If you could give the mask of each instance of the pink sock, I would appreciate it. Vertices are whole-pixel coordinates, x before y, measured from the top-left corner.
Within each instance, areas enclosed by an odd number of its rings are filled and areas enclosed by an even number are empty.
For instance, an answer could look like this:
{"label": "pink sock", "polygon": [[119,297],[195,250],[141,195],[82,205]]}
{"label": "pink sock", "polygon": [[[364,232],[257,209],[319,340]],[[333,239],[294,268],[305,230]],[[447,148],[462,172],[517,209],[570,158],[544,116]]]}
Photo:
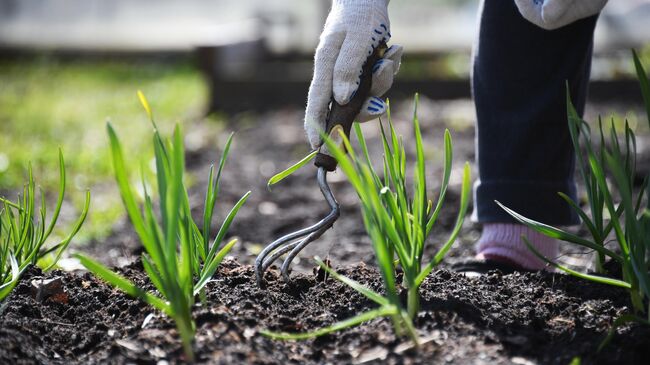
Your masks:
{"label": "pink sock", "polygon": [[542,270],[548,267],[546,263],[536,257],[527,247],[521,237],[522,235],[526,236],[530,243],[544,256],[552,260],[558,255],[558,242],[554,239],[541,234],[523,225],[517,224],[490,223],[484,225],[482,235],[476,245],[477,254],[490,258],[496,256],[509,260],[527,269],[534,270]]}

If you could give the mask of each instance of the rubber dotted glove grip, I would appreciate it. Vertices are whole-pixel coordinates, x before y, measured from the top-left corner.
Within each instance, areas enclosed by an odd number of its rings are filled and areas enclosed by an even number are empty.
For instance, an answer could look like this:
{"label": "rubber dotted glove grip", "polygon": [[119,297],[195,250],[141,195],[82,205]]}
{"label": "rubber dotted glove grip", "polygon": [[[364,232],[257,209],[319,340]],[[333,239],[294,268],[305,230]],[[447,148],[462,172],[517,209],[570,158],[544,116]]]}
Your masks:
{"label": "rubber dotted glove grip", "polygon": [[382,58],[375,62],[371,69],[372,73],[372,86],[356,120],[360,122],[366,122],[377,118],[385,114],[387,110],[387,106],[383,99],[379,98],[389,90],[393,83],[394,77],[399,70],[403,51],[401,46],[397,45],[393,45],[386,50]]}
{"label": "rubber dotted glove grip", "polygon": [[[311,146],[316,149],[323,143],[319,135],[325,128],[325,122],[332,98],[341,105],[347,104],[358,89],[363,65],[380,43],[387,43],[390,38],[390,25],[388,17],[388,0],[334,0],[316,51],[315,60],[314,75],[310,86],[305,117],[305,127]],[[392,77],[399,67],[399,57],[401,57],[401,47],[395,49],[393,57],[387,65],[374,70],[386,80],[376,82],[376,85],[384,85],[383,95],[392,83]],[[382,96],[371,92],[369,96]],[[383,90],[372,90],[376,92]]]}
{"label": "rubber dotted glove grip", "polygon": [[562,27],[580,19],[594,15],[600,12],[604,7],[608,0],[515,0],[516,5],[524,18],[536,25],[547,30],[552,30]]}

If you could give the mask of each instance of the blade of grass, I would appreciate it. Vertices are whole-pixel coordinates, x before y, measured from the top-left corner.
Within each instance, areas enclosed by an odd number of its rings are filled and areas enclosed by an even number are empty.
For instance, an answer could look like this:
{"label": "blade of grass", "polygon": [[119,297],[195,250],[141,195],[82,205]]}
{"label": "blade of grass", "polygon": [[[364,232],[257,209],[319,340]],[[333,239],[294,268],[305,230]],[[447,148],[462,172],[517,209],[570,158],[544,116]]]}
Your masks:
{"label": "blade of grass", "polygon": [[[612,217],[611,220],[616,237],[623,256],[615,255],[621,259],[620,262],[623,262],[622,257],[627,257],[629,254],[629,247],[622,228],[618,219],[614,219],[616,216],[616,209],[614,205],[604,173],[603,168],[604,162],[598,162],[592,155],[589,159],[591,169],[596,179],[603,196],[606,206]],[[614,256],[608,254],[609,256],[614,258]]]}
{"label": "blade of grass", "polygon": [[605,339],[601,343],[598,348],[597,352],[600,352],[606,346],[610,343],[618,328],[627,323],[635,322],[646,325],[646,326],[650,326],[650,321],[644,319],[630,314],[626,314],[621,316],[615,320],[607,334]]}
{"label": "blade of grass", "polygon": [[169,291],[165,284],[167,283],[159,271],[155,267],[147,255],[142,255],[142,261],[143,267],[148,276],[152,283],[161,294],[163,297],[167,297]]}
{"label": "blade of grass", "polygon": [[109,138],[114,169],[117,182],[121,197],[133,226],[135,230],[145,246],[150,242],[149,235],[141,218],[139,209],[129,183],[121,147],[119,140],[113,128],[110,123],[107,123],[107,129]]}
{"label": "blade of grass", "polygon": [[319,337],[364,323],[377,318],[396,315],[398,312],[397,308],[393,306],[380,307],[380,308],[363,313],[346,320],[338,322],[333,325],[319,329],[313,332],[301,333],[276,332],[265,330],[260,331],[260,334],[273,339],[288,340],[302,340]]}
{"label": "blade of grass", "polygon": [[[167,211],[167,198],[166,193],[168,190],[168,179],[171,174],[170,169],[170,163],[166,148],[158,132],[156,131],[153,136],[154,154],[156,169],[156,178],[158,186],[160,210],[162,212]],[[162,216],[162,229],[166,232],[168,225],[168,216],[164,214]],[[147,188],[144,180],[144,167],[142,170],[143,187]]]}
{"label": "blade of grass", "polygon": [[139,288],[132,282],[128,279],[120,275],[113,272],[105,266],[94,260],[81,254],[74,254],[73,256],[80,260],[81,264],[100,278],[130,295],[143,300],[168,315],[172,315],[169,304],[157,297]]}
{"label": "blade of grass", "polygon": [[[74,226],[72,230],[66,238],[61,242],[52,248],[57,250],[55,258],[49,266],[44,269],[44,271],[48,271],[54,267],[61,257],[64,251],[68,246],[74,237],[80,230],[88,214],[91,198],[89,189],[86,193],[85,202],[80,216]],[[44,254],[39,256],[44,256]]]}
{"label": "blade of grass", "polygon": [[216,176],[213,181],[213,168],[211,165],[208,183],[208,188],[204,205],[203,224],[203,236],[204,252],[207,257],[209,243],[210,229],[213,213],[219,192],[219,188],[222,172],[229,154],[230,147],[235,133],[231,133],[228,138],[221,157],[217,171]]}
{"label": "blade of grass", "polygon": [[425,234],[428,236],[438,217],[444,201],[446,194],[451,174],[453,153],[451,134],[447,128],[444,135],[444,162],[442,182],[436,206],[432,214],[427,223]]}
{"label": "blade of grass", "polygon": [[602,246],[596,244],[583,238],[559,229],[525,217],[508,208],[498,201],[495,201],[498,205],[519,222],[547,236],[561,240],[575,243],[602,253],[613,258],[614,259],[619,262],[623,262],[623,258],[614,252]]}
{"label": "blade of grass", "polygon": [[318,257],[314,257],[314,259],[320,267],[337,280],[345,284],[374,302],[382,306],[385,306],[390,304],[388,300],[365,286],[352,279],[340,274],[333,269],[327,265]]}
{"label": "blade of grass", "polygon": [[353,124],[356,136],[367,164],[371,169],[376,186],[381,186],[381,181],[374,168],[372,164],[365,139],[361,128],[359,123],[355,123]]}
{"label": "blade of grass", "polygon": [[456,223],[447,241],[439,250],[434,257],[434,259],[420,272],[415,281],[419,287],[426,277],[430,274],[434,267],[438,265],[444,258],[446,254],[452,246],[461,230],[468,207],[471,194],[471,169],[469,164],[467,161],[464,166],[463,181],[461,191],[461,195],[459,212],[457,216]]}
{"label": "blade of grass", "polygon": [[296,171],[311,161],[315,157],[318,152],[319,151],[315,150],[296,163],[285,170],[277,174],[270,178],[267,184],[268,188],[278,183],[287,177],[291,175]]}
{"label": "blade of grass", "polygon": [[148,102],[142,91],[138,90],[137,93],[138,98],[141,104],[145,110],[149,119],[153,122],[153,116],[152,111]]}
{"label": "blade of grass", "polygon": [[635,50],[632,50],[633,55],[633,59],[642,95],[646,109],[649,124],[650,122],[650,84],[648,76]]}
{"label": "blade of grass", "polygon": [[59,192],[53,215],[51,219],[47,229],[43,235],[40,242],[44,242],[51,233],[58,219],[64,199],[66,182],[65,165],[62,151],[63,150],[59,149],[59,173],[60,177],[59,188]]}
{"label": "blade of grass", "polygon": [[531,252],[537,257],[548,264],[573,276],[602,284],[610,285],[624,288],[629,289],[631,288],[631,285],[627,282],[611,278],[600,276],[587,274],[576,271],[569,268],[553,261],[547,258],[538,251],[529,241],[526,236],[522,236],[523,241]]}
{"label": "blade of grass", "polygon": [[[0,301],[4,299],[13,289],[17,283],[20,277],[20,270],[17,261],[15,257],[12,253],[8,253],[8,257],[11,269],[11,276],[12,274],[11,280],[1,285],[0,286]],[[0,264],[4,265],[6,263],[2,262]]]}
{"label": "blade of grass", "polygon": [[209,281],[213,276],[224,257],[229,253],[233,246],[237,243],[238,239],[233,239],[225,245],[216,255],[211,261],[207,262],[205,267],[203,268],[201,277],[200,278],[195,285],[193,291],[194,295],[197,295]]}
{"label": "blade of grass", "polygon": [[211,165],[209,171],[207,189],[204,201],[203,226],[203,232],[202,236],[203,242],[200,252],[202,258],[204,261],[208,253],[209,247],[209,234],[212,216],[214,207],[210,211],[209,209],[210,203],[213,201],[212,196],[215,195],[214,188],[214,165]]}
{"label": "blade of grass", "polygon": [[587,227],[591,234],[594,239],[600,238],[600,233],[597,229],[594,224],[586,213],[568,196],[562,192],[558,192],[558,195],[569,204],[580,217],[582,221]]}
{"label": "blade of grass", "polygon": [[170,144],[169,152],[170,151],[171,172],[170,187],[167,192],[167,210],[160,213],[168,215],[168,226],[165,235],[164,249],[167,261],[166,264],[171,270],[172,277],[175,277],[183,272],[183,267],[178,266],[177,241],[181,223],[180,219],[176,218],[181,207],[181,203],[184,190],[183,182],[184,160],[184,154],[181,133],[177,124],[173,133],[173,141],[168,141]]}
{"label": "blade of grass", "polygon": [[411,256],[416,258],[418,262],[422,259],[418,253],[421,252],[424,244],[424,236],[423,226],[426,227],[427,193],[426,177],[423,145],[421,132],[417,115],[418,95],[416,92],[414,103],[413,125],[415,138],[416,160],[416,169],[414,175],[414,187],[415,195],[412,203],[413,221]]}
{"label": "blade of grass", "polygon": [[224,220],[220,229],[211,246],[208,254],[206,260],[206,262],[212,261],[212,258],[215,254],[219,246],[229,229],[232,222],[240,209],[250,196],[251,195],[251,191],[246,192],[233,207]]}

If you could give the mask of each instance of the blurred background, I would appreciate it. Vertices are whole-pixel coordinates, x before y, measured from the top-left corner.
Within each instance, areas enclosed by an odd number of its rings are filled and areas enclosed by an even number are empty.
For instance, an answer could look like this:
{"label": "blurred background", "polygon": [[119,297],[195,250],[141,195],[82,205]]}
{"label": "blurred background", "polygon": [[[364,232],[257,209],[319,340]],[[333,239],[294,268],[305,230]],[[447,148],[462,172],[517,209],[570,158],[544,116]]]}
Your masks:
{"label": "blurred background", "polygon": [[[137,100],[135,91],[142,90],[149,99],[160,127],[169,132],[176,121],[184,125],[189,160],[208,154],[215,161],[229,130],[244,130],[280,119],[288,126],[274,142],[291,144],[289,158],[299,157],[308,151],[301,129],[302,111],[311,74],[313,52],[331,0],[0,0],[0,195],[14,197],[25,181],[28,161],[32,163],[38,184],[54,194],[58,183],[57,148],[62,148],[66,160],[68,175],[67,211],[72,221],[83,200],[82,190],[91,189],[93,196],[90,217],[78,240],[82,243],[103,241],[119,228],[123,209],[114,185],[104,123],[111,120],[128,150],[135,180],[141,167],[150,174],[150,125]],[[393,0],[390,5],[392,42],[405,46],[404,65],[389,96],[394,100],[409,98],[418,90],[432,116],[461,132],[469,128],[468,141],[472,139],[473,110],[470,99],[469,76],[470,52],[477,25],[478,0]],[[650,0],[612,0],[604,10],[597,29],[589,114],[617,113],[635,122],[640,101],[629,50],[633,47],[641,52],[647,66],[650,61]],[[262,185],[268,175],[284,166],[284,162],[268,165],[261,162],[256,170]],[[264,201],[257,201],[257,213],[272,210]],[[250,188],[245,180],[238,188],[242,193]],[[245,167],[230,165],[231,170]]]}

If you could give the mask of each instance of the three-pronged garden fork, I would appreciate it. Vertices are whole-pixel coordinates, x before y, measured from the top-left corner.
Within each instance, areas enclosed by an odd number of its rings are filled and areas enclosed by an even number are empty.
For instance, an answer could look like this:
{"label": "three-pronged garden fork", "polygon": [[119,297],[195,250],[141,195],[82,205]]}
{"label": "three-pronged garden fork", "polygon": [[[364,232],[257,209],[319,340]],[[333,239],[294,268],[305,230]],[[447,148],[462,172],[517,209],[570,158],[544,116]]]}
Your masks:
{"label": "three-pronged garden fork", "polygon": [[[316,224],[285,235],[270,243],[256,258],[255,267],[257,283],[262,286],[264,272],[278,259],[283,255],[288,253],[281,267],[281,272],[284,279],[289,281],[290,266],[294,258],[309,244],[320,237],[325,231],[331,228],[340,215],[340,208],[327,182],[327,173],[336,170],[337,162],[331,155],[324,144],[315,157],[315,165],[318,169],[316,178],[321,191],[330,208],[330,213]],[[368,58],[363,66],[358,89],[348,104],[342,105],[332,100],[326,123],[326,133],[334,141],[340,141],[339,129],[349,136],[354,120],[359,113],[370,91],[372,84],[372,67],[383,55],[386,49],[386,44],[382,42]]]}

